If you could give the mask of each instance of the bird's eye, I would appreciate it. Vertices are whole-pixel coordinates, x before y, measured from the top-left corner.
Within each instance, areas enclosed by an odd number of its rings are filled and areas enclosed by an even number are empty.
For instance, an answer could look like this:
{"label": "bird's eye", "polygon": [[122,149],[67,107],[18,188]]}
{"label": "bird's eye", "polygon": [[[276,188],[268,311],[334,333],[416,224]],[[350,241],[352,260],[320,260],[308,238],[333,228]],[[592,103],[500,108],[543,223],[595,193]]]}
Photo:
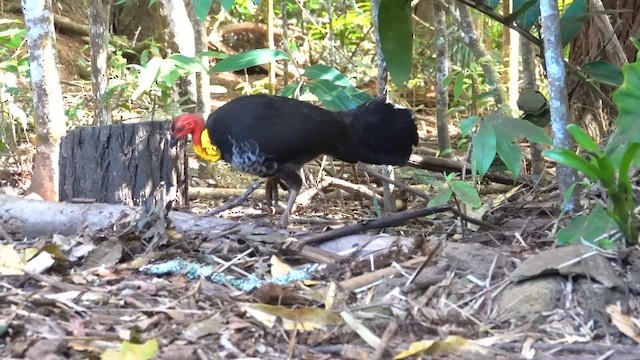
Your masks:
{"label": "bird's eye", "polygon": [[184,126],[180,125],[176,127],[175,130],[178,131],[182,131],[184,130]]}

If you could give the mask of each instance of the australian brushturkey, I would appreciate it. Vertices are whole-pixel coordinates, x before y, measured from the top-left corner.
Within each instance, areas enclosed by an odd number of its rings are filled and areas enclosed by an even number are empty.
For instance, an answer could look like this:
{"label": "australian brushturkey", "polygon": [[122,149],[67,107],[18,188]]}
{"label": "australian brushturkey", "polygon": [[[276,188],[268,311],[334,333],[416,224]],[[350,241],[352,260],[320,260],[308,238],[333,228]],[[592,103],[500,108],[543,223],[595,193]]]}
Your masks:
{"label": "australian brushturkey", "polygon": [[417,129],[410,110],[395,107],[381,98],[362,104],[350,112],[332,112],[305,102],[289,98],[266,95],[252,95],[235,98],[208,116],[206,123],[200,114],[185,114],[177,116],[172,122],[172,144],[191,133],[195,152],[203,159],[213,161],[223,159],[239,170],[263,177],[268,177],[267,188],[267,202],[271,202],[272,189],[281,181],[287,186],[289,195],[280,226],[286,227],[291,210],[302,184],[298,171],[304,164],[320,155],[325,154],[350,163],[363,162],[372,164],[405,165],[414,146],[418,141]]}

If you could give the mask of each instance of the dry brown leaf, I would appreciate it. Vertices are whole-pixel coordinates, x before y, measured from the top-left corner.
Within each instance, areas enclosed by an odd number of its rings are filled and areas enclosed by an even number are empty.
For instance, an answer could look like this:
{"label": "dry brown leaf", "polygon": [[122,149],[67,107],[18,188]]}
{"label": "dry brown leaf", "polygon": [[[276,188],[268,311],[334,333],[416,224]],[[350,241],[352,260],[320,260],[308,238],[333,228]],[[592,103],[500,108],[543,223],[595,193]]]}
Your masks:
{"label": "dry brown leaf", "polygon": [[395,356],[394,359],[404,359],[417,354],[425,353],[431,355],[450,355],[476,353],[486,354],[487,350],[472,341],[459,336],[454,336],[452,335],[443,340],[428,340],[413,342],[408,349]]}
{"label": "dry brown leaf", "polygon": [[342,319],[339,315],[323,309],[306,307],[291,309],[281,306],[261,304],[244,303],[239,305],[249,314],[261,322],[266,326],[273,327],[277,318],[281,320],[283,328],[287,330],[300,330],[304,331],[320,329],[324,329],[328,327],[338,325],[342,323]]}
{"label": "dry brown leaf", "polygon": [[611,304],[606,307],[606,311],[610,314],[612,322],[617,329],[621,332],[636,341],[636,342],[640,343],[640,329],[637,327],[632,319],[626,315],[622,313],[622,310],[616,305]]}
{"label": "dry brown leaf", "polygon": [[271,273],[272,277],[284,276],[288,274],[289,274],[292,269],[291,266],[290,266],[278,258],[277,256],[273,255],[270,260],[271,266]]}

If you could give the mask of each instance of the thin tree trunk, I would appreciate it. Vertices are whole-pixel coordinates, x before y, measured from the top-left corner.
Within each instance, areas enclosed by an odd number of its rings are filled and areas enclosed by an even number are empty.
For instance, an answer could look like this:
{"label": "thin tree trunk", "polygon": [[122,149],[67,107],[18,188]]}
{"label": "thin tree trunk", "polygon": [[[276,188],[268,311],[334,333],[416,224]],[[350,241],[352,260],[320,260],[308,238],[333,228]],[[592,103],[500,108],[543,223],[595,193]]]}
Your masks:
{"label": "thin tree trunk", "polygon": [[[460,16],[456,16],[451,10],[450,12],[463,34],[463,41],[477,59],[491,59],[490,55],[483,46],[476,32],[472,17],[467,6],[457,1]],[[480,65],[483,69],[487,85],[489,86],[493,93],[493,97],[497,108],[501,108],[505,102],[505,94],[499,83],[499,77],[494,64],[488,61],[482,61]]]}
{"label": "thin tree trunk", "polygon": [[[274,33],[275,29],[274,20],[275,16],[274,11],[274,0],[267,0],[267,15],[268,19],[267,24],[267,33],[268,49],[275,49],[275,42]],[[276,64],[273,60],[269,65],[269,94],[276,94]]]}
{"label": "thin tree trunk", "polygon": [[[559,19],[558,6],[557,0],[541,0],[540,5],[542,29],[544,44],[544,53],[549,87],[550,107],[554,146],[558,148],[573,149],[573,142],[566,128],[570,121],[568,107],[568,97],[566,83],[566,73],[565,69]],[[560,194],[565,194],[570,187],[578,181],[578,175],[576,171],[565,166],[557,165],[556,176],[558,181]],[[569,213],[574,213],[580,211],[579,190],[577,186],[567,201],[565,210]]]}
{"label": "thin tree trunk", "polygon": [[60,152],[59,144],[66,131],[65,124],[64,105],[59,75],[56,65],[55,54],[55,45],[56,41],[51,6],[51,0],[22,0],[23,11],[27,32],[34,111],[36,126],[36,154],[29,192],[34,192],[47,200],[57,201],[59,197],[58,189],[59,177],[59,169],[58,164]]}
{"label": "thin tree trunk", "polygon": [[[379,30],[379,22],[378,18],[379,14],[381,0],[371,0],[371,9],[374,27],[374,34],[376,45],[376,55],[378,72],[377,79],[377,93],[379,97],[385,96],[386,92],[386,87],[388,79],[387,74],[387,68],[382,51]],[[389,184],[385,182],[383,185],[383,212],[386,213],[392,212],[394,207],[394,202],[392,190]],[[394,177],[393,170],[391,166],[382,166],[383,175],[392,178]]]}
{"label": "thin tree trunk", "polygon": [[446,21],[445,13],[442,9],[441,6],[434,2],[433,5],[433,11],[434,25],[436,37],[435,43],[436,47],[437,74],[436,79],[436,114],[437,132],[439,152],[442,155],[446,155],[446,150],[451,149],[451,141],[449,136],[448,127],[449,123],[447,118],[448,110],[448,89],[445,85],[444,82],[449,73],[449,60]]}
{"label": "thin tree trunk", "polygon": [[107,125],[112,123],[110,104],[108,100],[103,98],[108,86],[107,61],[109,37],[110,10],[112,5],[112,0],[91,0],[91,5],[89,9],[89,17],[91,65],[92,90],[94,110],[94,125]]}
{"label": "thin tree trunk", "polygon": [[[536,71],[536,59],[532,44],[528,40],[523,37],[520,37],[520,48],[522,63],[523,91],[530,90],[537,90]],[[543,146],[534,142],[530,142],[530,146],[532,167],[532,175],[535,182],[542,181],[545,169],[545,162],[542,154]]]}
{"label": "thin tree trunk", "polygon": [[[166,29],[167,43],[168,47],[172,52],[181,54],[192,57],[195,56],[195,39],[194,30],[191,24],[185,4],[184,0],[159,0],[158,2],[161,6],[161,12],[166,22]],[[195,106],[197,99],[197,88],[196,73],[189,75],[185,78],[179,80],[177,84],[179,94],[181,98],[187,96],[189,103],[194,106],[189,111],[196,111]]]}
{"label": "thin tree trunk", "polygon": [[[513,111],[517,108],[517,101],[519,93],[519,80],[520,44],[520,36],[517,31],[506,27],[503,27],[504,31],[508,33],[509,43],[510,44],[508,54],[509,61],[508,62],[509,66],[507,71],[508,77],[508,93],[507,91],[509,108]],[[511,13],[513,0],[503,0],[510,4],[510,8],[509,13]]]}
{"label": "thin tree trunk", "polygon": [[[211,104],[210,77],[207,72],[199,72],[196,75],[196,112],[205,114],[211,112]],[[208,36],[206,30],[206,21],[199,20],[195,12],[195,8],[192,0],[187,3],[188,8],[188,12],[194,32],[195,48],[195,53],[201,53],[208,50]],[[209,65],[209,58],[204,56],[200,58],[207,69]]]}

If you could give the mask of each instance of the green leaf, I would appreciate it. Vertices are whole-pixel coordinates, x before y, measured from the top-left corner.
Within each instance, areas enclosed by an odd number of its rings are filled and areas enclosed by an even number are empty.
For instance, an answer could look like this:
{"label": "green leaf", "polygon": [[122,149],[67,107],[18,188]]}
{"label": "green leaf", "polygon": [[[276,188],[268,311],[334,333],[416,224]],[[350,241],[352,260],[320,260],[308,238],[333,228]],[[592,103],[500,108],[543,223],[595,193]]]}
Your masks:
{"label": "green leaf", "polygon": [[524,11],[524,14],[519,14],[515,20],[516,24],[521,27],[525,30],[530,30],[538,21],[540,14],[540,10],[538,0],[513,0],[513,14]]}
{"label": "green leaf", "polygon": [[573,39],[577,38],[583,26],[589,19],[587,0],[574,0],[561,17],[560,20],[560,28],[563,47],[566,47]]}
{"label": "green leaf", "polygon": [[454,95],[453,102],[457,101],[462,93],[462,92],[464,88],[465,81],[464,74],[460,72],[456,78],[454,85]]}
{"label": "green leaf", "polygon": [[624,77],[622,72],[621,67],[605,61],[596,61],[585,64],[580,68],[592,79],[601,83],[617,87],[621,86],[624,80]]}
{"label": "green leaf", "polygon": [[413,31],[413,24],[411,6],[410,0],[381,0],[378,19],[381,49],[392,81],[397,87],[402,88],[409,79],[412,61]]}
{"label": "green leaf", "polygon": [[587,133],[575,124],[570,124],[567,126],[567,130],[578,144],[580,146],[586,150],[594,154],[599,157],[604,155],[598,146],[590,137]]}
{"label": "green leaf", "polygon": [[369,101],[373,99],[373,97],[367,93],[356,88],[356,87],[351,86],[344,89],[345,93],[355,102],[358,104],[361,104]]}
{"label": "green leaf", "polygon": [[479,208],[482,204],[482,202],[477,191],[475,187],[468,183],[460,180],[456,180],[451,182],[451,187],[456,196],[463,202],[470,205],[474,208]]}
{"label": "green leaf", "polygon": [[210,7],[211,9],[212,0],[193,0],[193,4],[197,18],[201,21],[204,21],[207,17],[209,13]]}
{"label": "green leaf", "polygon": [[294,82],[282,88],[278,94],[278,95],[291,98],[294,98],[296,94],[296,90],[300,87],[300,93],[303,93],[303,90],[304,86],[300,86],[300,83],[301,82]]}
{"label": "green leaf", "polygon": [[303,74],[305,76],[313,80],[322,79],[328,80],[339,86],[348,87],[353,85],[349,79],[343,74],[335,68],[326,65],[320,64],[316,64],[308,67]]}
{"label": "green leaf", "polygon": [[474,116],[469,117],[461,121],[460,122],[460,127],[461,135],[464,136],[468,136],[471,132],[475,126],[480,120],[480,117],[474,115]]}
{"label": "green leaf", "polygon": [[552,145],[552,140],[545,132],[543,129],[527,121],[496,113],[492,113],[485,116],[486,121],[490,121],[494,126],[496,128],[500,128],[513,137],[520,136],[525,137],[531,141],[541,144]]}
{"label": "green leaf", "polygon": [[196,56],[200,57],[204,56],[212,58],[223,59],[227,58],[229,55],[227,54],[215,51],[202,51],[204,52],[200,52],[196,53]]}
{"label": "green leaf", "polygon": [[138,80],[138,87],[133,93],[131,97],[133,101],[138,98],[142,93],[149,90],[153,85],[158,77],[161,68],[164,61],[164,59],[157,57],[155,57],[150,60],[142,70],[139,75]]}
{"label": "green leaf", "polygon": [[496,143],[496,149],[497,153],[512,174],[514,178],[518,178],[520,174],[522,159],[522,151],[520,147],[512,141],[515,141],[507,135],[503,134],[500,128],[494,128],[497,134]]}
{"label": "green leaf", "polygon": [[220,0],[220,3],[225,10],[226,11],[230,14],[233,9],[234,4],[235,6],[235,0]]}
{"label": "green leaf", "polygon": [[172,62],[177,66],[184,69],[188,70],[191,72],[196,72],[207,71],[207,69],[199,58],[191,57],[180,54],[174,54],[169,56],[168,60]]}
{"label": "green leaf", "polygon": [[588,216],[574,216],[568,226],[558,231],[557,235],[558,245],[580,244],[583,239],[588,242],[592,243],[603,235],[617,228],[617,224],[615,222],[606,212],[601,205],[597,205]]}
{"label": "green leaf", "polygon": [[473,149],[473,153],[472,155],[475,165],[477,173],[482,177],[487,172],[495,157],[496,153],[496,134],[494,128],[486,121],[481,121],[479,129],[472,139]]}
{"label": "green leaf", "polygon": [[453,193],[453,191],[451,188],[447,187],[436,193],[429,201],[427,205],[427,207],[432,207],[445,204],[450,200]]}
{"label": "green leaf", "polygon": [[595,166],[573,152],[566,149],[552,149],[543,151],[543,156],[560,164],[577,170],[593,181],[597,181],[600,180],[600,175],[598,170]]}
{"label": "green leaf", "polygon": [[[637,103],[640,103],[640,56],[635,62],[623,65],[622,70],[624,77],[623,83],[612,95],[613,101],[617,108],[618,114],[614,124],[617,129],[611,137],[605,149],[607,156],[612,157],[612,161],[616,163],[620,160],[625,149],[625,144],[630,143],[640,142],[640,110]],[[637,157],[634,162],[640,161]]]}
{"label": "green leaf", "polygon": [[483,0],[483,4],[489,8],[493,10],[495,10],[498,6],[500,4],[500,0]]}
{"label": "green leaf", "polygon": [[163,61],[158,77],[158,81],[162,80],[165,83],[170,87],[174,86],[176,82],[180,77],[180,73],[174,63],[170,61]]}
{"label": "green leaf", "polygon": [[308,85],[309,91],[317,97],[328,110],[335,111],[347,111],[356,107],[359,103],[355,102],[342,88],[336,85],[331,81],[323,79],[319,79],[314,81]]}
{"label": "green leaf", "polygon": [[237,71],[243,69],[268,63],[272,61],[285,60],[290,60],[290,57],[283,51],[276,49],[255,49],[246,51],[240,54],[230,56],[222,60],[213,67],[209,72],[218,72]]}
{"label": "green leaf", "polygon": [[637,156],[637,155],[640,150],[640,143],[632,143],[627,146],[625,151],[622,157],[619,168],[619,182],[621,183],[629,181],[628,176],[629,169],[634,160]]}

